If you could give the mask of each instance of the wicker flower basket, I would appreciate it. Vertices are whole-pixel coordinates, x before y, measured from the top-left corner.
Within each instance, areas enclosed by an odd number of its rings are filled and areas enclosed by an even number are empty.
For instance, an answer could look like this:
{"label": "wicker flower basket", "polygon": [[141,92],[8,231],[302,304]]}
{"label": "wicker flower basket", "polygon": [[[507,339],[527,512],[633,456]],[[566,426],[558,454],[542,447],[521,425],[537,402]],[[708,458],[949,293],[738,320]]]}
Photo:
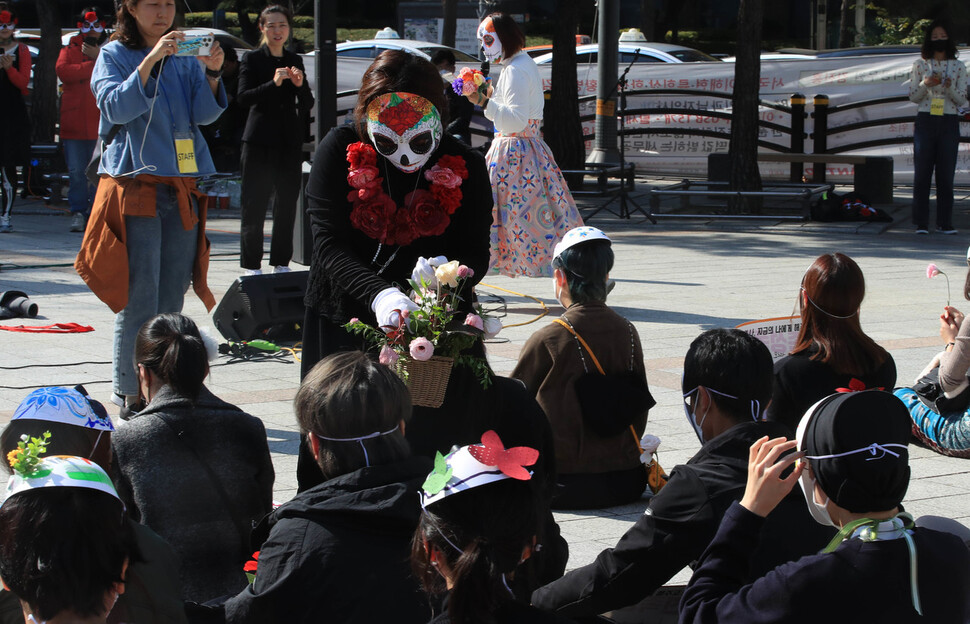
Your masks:
{"label": "wicker flower basket", "polygon": [[428,361],[419,361],[406,357],[401,357],[398,361],[397,371],[405,380],[409,388],[413,405],[417,406],[437,408],[441,406],[444,400],[451,372],[454,362],[453,358],[433,356]]}

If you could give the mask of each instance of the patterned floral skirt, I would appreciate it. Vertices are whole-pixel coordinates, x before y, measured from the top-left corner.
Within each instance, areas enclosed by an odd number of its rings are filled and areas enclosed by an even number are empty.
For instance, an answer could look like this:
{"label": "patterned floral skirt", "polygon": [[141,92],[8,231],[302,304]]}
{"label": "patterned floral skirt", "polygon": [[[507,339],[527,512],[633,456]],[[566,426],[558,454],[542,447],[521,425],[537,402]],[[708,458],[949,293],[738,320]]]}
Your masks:
{"label": "patterned floral skirt", "polygon": [[540,120],[530,120],[529,124],[521,133],[507,134],[496,134],[486,156],[494,199],[490,267],[493,271],[510,276],[548,277],[552,275],[551,263],[553,248],[569,229],[584,225],[574,201],[547,144],[542,139],[539,132]]}

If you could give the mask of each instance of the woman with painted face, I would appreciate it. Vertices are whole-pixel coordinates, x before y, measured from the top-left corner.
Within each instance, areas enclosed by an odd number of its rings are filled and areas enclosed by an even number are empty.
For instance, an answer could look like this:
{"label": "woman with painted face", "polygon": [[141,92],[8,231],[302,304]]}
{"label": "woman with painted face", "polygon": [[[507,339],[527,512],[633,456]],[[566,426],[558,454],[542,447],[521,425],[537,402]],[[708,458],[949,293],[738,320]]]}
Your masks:
{"label": "woman with painted face", "polygon": [[72,215],[71,232],[83,232],[87,216],[93,203],[95,187],[87,179],[85,172],[96,146],[100,113],[90,87],[90,81],[96,60],[107,37],[103,18],[95,6],[83,10],[78,20],[78,32],[60,52],[56,65],[56,73],[63,86],[61,98],[60,136],[64,155],[70,177],[68,201]]}
{"label": "woman with painted face", "polygon": [[909,97],[918,107],[914,129],[914,181],[912,207],[913,221],[917,234],[927,234],[929,230],[929,196],[931,179],[935,171],[937,200],[936,205],[937,214],[936,219],[937,231],[950,235],[958,233],[952,224],[953,182],[960,140],[959,109],[967,106],[967,72],[964,63],[958,60],[955,43],[949,36],[949,27],[939,19],[927,27],[921,51],[921,58],[914,62],[909,83]]}
{"label": "woman with painted face", "polygon": [[541,77],[535,63],[523,50],[525,36],[511,17],[502,13],[494,13],[486,18],[478,27],[478,36],[488,62],[502,64],[502,71],[494,87],[488,86],[487,96],[476,92],[466,96],[475,104],[483,107],[484,114],[495,125],[495,136],[486,156],[494,199],[490,268],[508,276],[552,276],[552,251],[557,242],[571,229],[582,225],[582,220],[564,179],[549,148],[539,135],[544,103]]}
{"label": "woman with painted face", "polygon": [[0,216],[0,233],[12,231],[11,213],[17,186],[17,167],[27,166],[29,154],[30,124],[24,97],[28,92],[28,86],[31,70],[31,57],[26,45],[17,41],[14,34],[17,24],[17,16],[6,2],[0,2],[0,117],[4,125],[4,136],[0,144]]}
{"label": "woman with painted face", "polygon": [[267,206],[273,197],[273,228],[269,261],[275,272],[286,272],[292,255],[293,233],[297,198],[301,184],[302,146],[306,130],[301,118],[313,107],[314,99],[305,77],[302,57],[284,48],[291,34],[292,18],[289,9],[279,4],[267,6],[260,14],[258,24],[261,34],[261,46],[243,57],[239,70],[238,101],[241,106],[251,108],[244,132],[241,162],[242,183],[241,266],[247,275],[260,274],[263,251],[263,230]]}
{"label": "woman with painted face", "polygon": [[798,297],[801,313],[801,326],[795,345],[790,354],[774,363],[775,379],[772,399],[767,412],[767,420],[783,422],[793,431],[804,412],[818,400],[841,389],[848,391],[876,388],[892,392],[896,379],[896,369],[893,357],[862,330],[859,318],[861,305],[865,294],[865,279],[859,266],[849,257],[841,253],[829,253],[818,257],[803,276]]}
{"label": "woman with painted face", "polygon": [[553,509],[601,508],[639,500],[647,485],[647,474],[640,459],[639,441],[644,432],[649,408],[655,404],[648,389],[640,340],[634,325],[606,306],[608,279],[614,258],[610,239],[600,229],[584,226],[568,231],[553,252],[555,296],[566,310],[559,319],[534,333],[524,346],[511,376],[522,381],[544,410],[553,430],[558,477],[552,505]]}
{"label": "woman with painted face", "polygon": [[[401,313],[415,308],[407,293],[408,280],[418,258],[446,257],[471,267],[475,276],[463,281],[461,308],[471,310],[474,287],[488,266],[488,237],[492,203],[487,171],[482,157],[442,131],[448,112],[439,72],[432,63],[403,51],[385,51],[366,69],[354,114],[355,124],[333,129],[318,146],[307,188],[308,210],[313,232],[313,254],[305,301],[307,307],[304,326],[302,372],[303,376],[324,356],[342,350],[365,348],[363,339],[348,333],[342,326],[354,316],[372,325],[391,326],[398,324]],[[305,443],[301,448],[301,467],[298,471],[301,491],[321,481]]]}
{"label": "woman with painted face", "polygon": [[216,121],[228,104],[221,76],[224,53],[214,40],[207,56],[176,55],[186,35],[173,27],[177,9],[175,0],[119,0],[114,38],[100,49],[90,82],[101,116],[98,134],[104,147],[98,171],[100,177],[92,212],[74,267],[92,291],[116,313],[113,361],[113,402],[122,407],[122,418],[130,417],[138,403],[138,381],[133,360],[135,337],[140,327],[156,314],[181,312],[189,284],[209,310],[216,302],[206,283],[210,246],[205,234],[205,196],[197,187],[197,178],[217,172],[199,126]]}

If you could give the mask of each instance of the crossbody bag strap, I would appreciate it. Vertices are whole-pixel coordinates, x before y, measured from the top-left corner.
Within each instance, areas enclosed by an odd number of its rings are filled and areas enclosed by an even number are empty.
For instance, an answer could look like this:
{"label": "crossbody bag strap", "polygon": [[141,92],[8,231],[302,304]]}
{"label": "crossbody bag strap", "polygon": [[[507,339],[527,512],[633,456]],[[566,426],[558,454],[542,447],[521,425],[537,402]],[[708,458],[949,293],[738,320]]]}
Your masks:
{"label": "crossbody bag strap", "polygon": [[[607,375],[595,355],[586,342],[572,327],[568,322],[561,318],[554,321],[564,327],[576,338],[589,354],[600,375]],[[640,440],[632,424],[628,426],[637,448],[642,454],[643,450],[640,444]]]}
{"label": "crossbody bag strap", "polygon": [[209,465],[202,457],[195,447],[191,445],[168,419],[159,412],[152,413],[169,427],[177,439],[181,441],[193,454],[206,473],[223,504],[227,510],[240,535],[240,555],[245,559],[251,557],[250,546],[250,540],[251,528],[247,531],[241,517],[231,499],[221,483]]}

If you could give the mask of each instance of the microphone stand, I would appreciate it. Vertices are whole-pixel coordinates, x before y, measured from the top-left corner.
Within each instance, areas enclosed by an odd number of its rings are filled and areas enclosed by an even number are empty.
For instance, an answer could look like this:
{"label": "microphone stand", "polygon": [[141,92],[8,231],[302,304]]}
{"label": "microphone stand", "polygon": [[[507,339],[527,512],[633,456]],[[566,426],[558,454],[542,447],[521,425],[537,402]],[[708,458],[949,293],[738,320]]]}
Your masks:
{"label": "microphone stand", "polygon": [[[628,203],[655,225],[657,221],[651,214],[643,209],[629,194],[627,190],[626,175],[625,145],[623,135],[625,128],[626,95],[627,77],[630,70],[639,58],[640,48],[636,48],[634,57],[624,70],[607,96],[607,100],[615,93],[619,92],[619,132],[620,178],[620,189],[618,195],[611,198],[599,207],[585,219],[588,220],[619,198],[620,205],[619,218],[630,219],[632,215]],[[635,173],[631,184],[635,185]]]}

